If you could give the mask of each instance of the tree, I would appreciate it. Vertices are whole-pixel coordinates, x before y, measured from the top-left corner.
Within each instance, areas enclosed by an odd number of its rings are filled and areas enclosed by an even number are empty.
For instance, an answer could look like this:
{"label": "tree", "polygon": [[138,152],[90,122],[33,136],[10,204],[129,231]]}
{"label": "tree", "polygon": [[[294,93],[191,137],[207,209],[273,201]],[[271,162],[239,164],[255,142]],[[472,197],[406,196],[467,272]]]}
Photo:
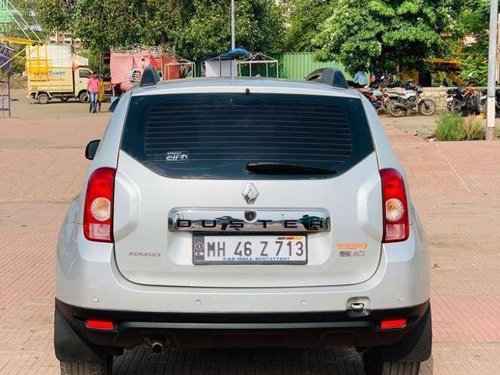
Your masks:
{"label": "tree", "polygon": [[[229,0],[102,0],[79,0],[71,11],[67,3],[62,0],[41,0],[41,19],[45,27],[69,30],[76,36],[80,37],[87,48],[94,51],[103,51],[115,47],[124,47],[137,43],[147,45],[159,45],[171,48],[185,58],[196,60],[204,59],[226,51],[230,48],[230,31]],[[237,45],[252,50],[260,50],[268,52],[277,52],[282,48],[284,29],[284,20],[281,8],[272,1],[264,0],[238,0],[236,4]]]}
{"label": "tree", "polygon": [[313,41],[322,28],[322,24],[332,13],[332,1],[324,0],[295,0],[290,2],[290,6],[289,27],[286,34],[286,43],[287,51],[296,52],[309,52],[315,49]]}
{"label": "tree", "polygon": [[[456,57],[460,58],[462,70],[461,75],[464,78],[471,74],[475,85],[486,85],[487,80],[488,64],[489,12],[490,6],[488,0],[467,0],[464,1],[458,14],[456,27],[452,30],[454,38],[462,41],[459,52]],[[474,42],[464,46],[462,39],[465,36],[471,37]]]}
{"label": "tree", "polygon": [[10,0],[10,4],[6,5],[12,12],[12,23],[0,25],[0,33],[4,33],[9,36],[24,38],[36,39],[38,32],[35,18],[36,0]]}
{"label": "tree", "polygon": [[316,56],[320,59],[325,60],[334,59],[343,63],[352,74],[358,67],[374,69],[397,70],[404,66],[408,68],[416,67],[422,64],[422,59],[431,57],[440,52],[442,45],[441,31],[445,29],[446,23],[443,11],[443,1],[439,0],[363,0],[337,0],[333,8],[332,15],[323,22],[321,32],[315,40],[316,45],[319,49]]}
{"label": "tree", "polygon": [[62,0],[40,0],[36,7],[37,16],[39,21],[45,30],[50,32],[56,29],[69,29],[71,19],[70,15],[73,10],[73,4],[69,4]]}

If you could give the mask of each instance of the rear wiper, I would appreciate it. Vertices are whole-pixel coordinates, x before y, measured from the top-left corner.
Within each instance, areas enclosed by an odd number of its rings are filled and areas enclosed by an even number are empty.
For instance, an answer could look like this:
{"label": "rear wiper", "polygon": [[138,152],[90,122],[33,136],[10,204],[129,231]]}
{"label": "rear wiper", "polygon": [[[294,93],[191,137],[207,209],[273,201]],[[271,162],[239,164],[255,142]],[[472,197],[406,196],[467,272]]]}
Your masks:
{"label": "rear wiper", "polygon": [[248,163],[246,166],[246,170],[251,173],[264,174],[328,174],[332,175],[337,173],[337,171],[331,169],[315,167],[310,167],[301,165],[285,163],[265,162],[257,162],[253,163]]}

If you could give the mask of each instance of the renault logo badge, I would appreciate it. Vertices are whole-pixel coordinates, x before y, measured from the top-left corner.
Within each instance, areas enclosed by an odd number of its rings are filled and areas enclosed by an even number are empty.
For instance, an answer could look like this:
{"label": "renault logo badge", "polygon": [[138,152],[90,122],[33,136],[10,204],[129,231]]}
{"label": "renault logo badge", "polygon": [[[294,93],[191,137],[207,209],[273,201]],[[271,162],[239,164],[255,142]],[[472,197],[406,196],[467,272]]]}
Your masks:
{"label": "renault logo badge", "polygon": [[242,193],[242,195],[245,199],[248,204],[253,204],[257,198],[259,194],[258,190],[257,189],[254,184],[250,183],[248,184],[247,184]]}

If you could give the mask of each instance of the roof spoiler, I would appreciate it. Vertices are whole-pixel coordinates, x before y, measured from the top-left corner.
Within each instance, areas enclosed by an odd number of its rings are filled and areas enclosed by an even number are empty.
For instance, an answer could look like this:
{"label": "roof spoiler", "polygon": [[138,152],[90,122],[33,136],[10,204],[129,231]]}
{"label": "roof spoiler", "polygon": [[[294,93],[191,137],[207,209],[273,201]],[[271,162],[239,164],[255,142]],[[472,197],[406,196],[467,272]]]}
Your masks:
{"label": "roof spoiler", "polygon": [[140,85],[140,87],[145,87],[154,86],[160,81],[159,76],[155,69],[150,65],[145,68],[141,78]]}
{"label": "roof spoiler", "polygon": [[330,85],[334,87],[343,88],[349,88],[346,80],[344,74],[340,71],[336,69],[330,68],[320,68],[307,75],[306,81],[318,82],[323,83]]}

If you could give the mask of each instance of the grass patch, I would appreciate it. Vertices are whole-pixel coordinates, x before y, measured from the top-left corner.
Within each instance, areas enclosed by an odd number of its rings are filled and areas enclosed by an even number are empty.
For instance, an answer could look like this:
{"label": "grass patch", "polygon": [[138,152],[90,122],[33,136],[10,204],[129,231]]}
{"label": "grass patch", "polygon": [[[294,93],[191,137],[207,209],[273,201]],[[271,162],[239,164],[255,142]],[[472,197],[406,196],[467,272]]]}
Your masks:
{"label": "grass patch", "polygon": [[464,119],[461,115],[457,115],[446,113],[441,115],[437,123],[437,128],[434,136],[441,141],[452,141],[475,140],[480,140],[485,139],[485,130],[482,124],[476,117],[471,115]]}
{"label": "grass patch", "polygon": [[469,115],[465,120],[463,126],[464,130],[464,134],[465,138],[463,140],[485,140],[485,129],[482,123],[477,120],[476,116]]}
{"label": "grass patch", "polygon": [[457,115],[449,113],[444,113],[439,117],[435,134],[436,138],[441,141],[459,141],[463,139],[465,134],[464,129],[464,120],[461,115]]}

